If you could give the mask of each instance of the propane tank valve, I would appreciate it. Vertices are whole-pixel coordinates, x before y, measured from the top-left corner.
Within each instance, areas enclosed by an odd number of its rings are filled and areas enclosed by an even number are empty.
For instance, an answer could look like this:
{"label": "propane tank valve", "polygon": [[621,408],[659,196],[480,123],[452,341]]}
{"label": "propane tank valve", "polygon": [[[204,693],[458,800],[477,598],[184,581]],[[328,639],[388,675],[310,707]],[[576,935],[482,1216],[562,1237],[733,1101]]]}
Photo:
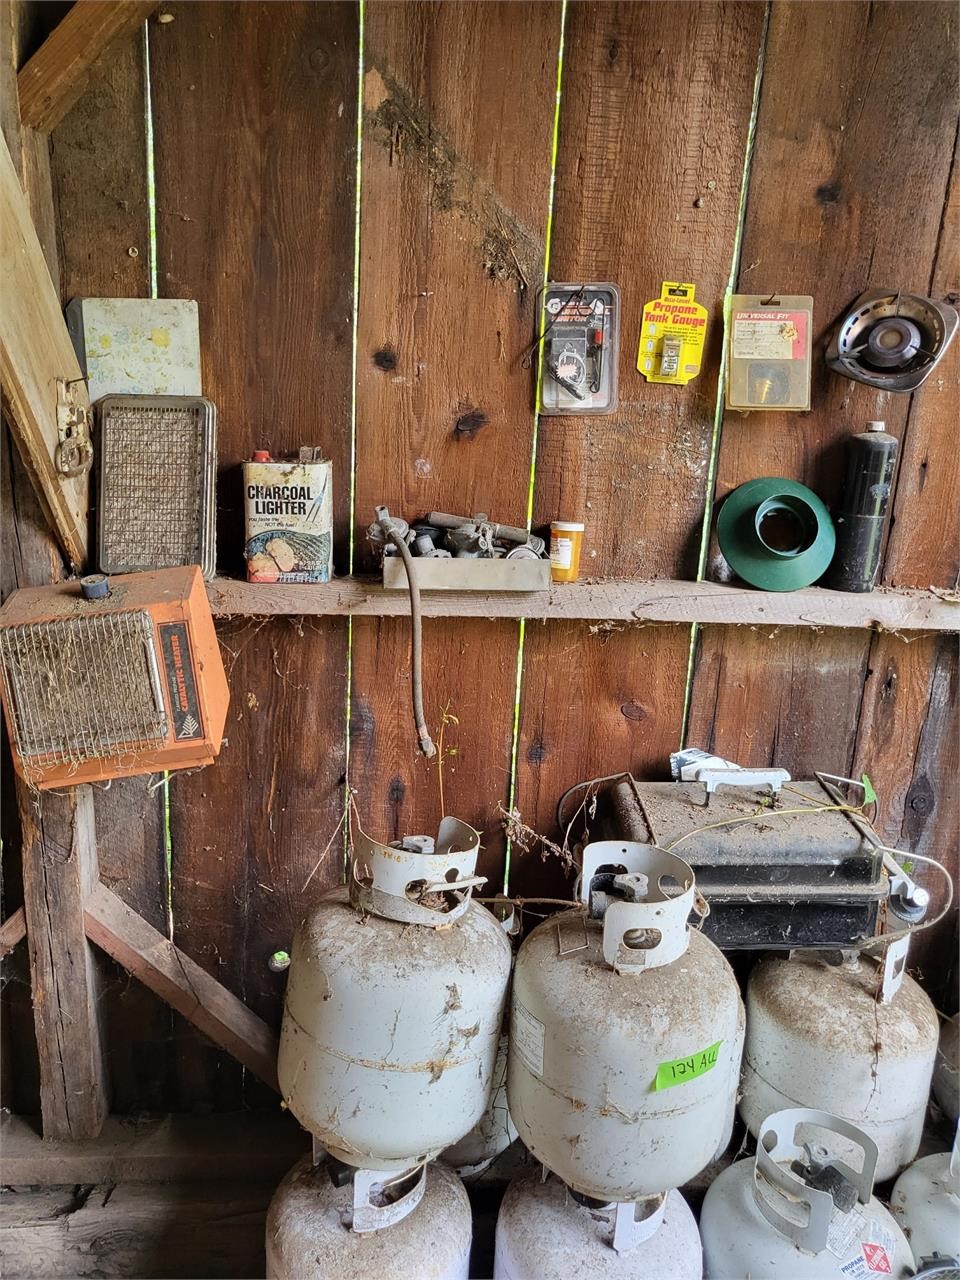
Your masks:
{"label": "propane tank valve", "polygon": [[817,1144],[803,1142],[802,1146],[805,1158],[794,1160],[791,1164],[791,1171],[799,1175],[806,1185],[815,1190],[827,1192],[831,1197],[836,1208],[845,1214],[852,1210],[858,1201],[857,1187],[836,1165],[829,1160],[829,1154],[826,1148]]}

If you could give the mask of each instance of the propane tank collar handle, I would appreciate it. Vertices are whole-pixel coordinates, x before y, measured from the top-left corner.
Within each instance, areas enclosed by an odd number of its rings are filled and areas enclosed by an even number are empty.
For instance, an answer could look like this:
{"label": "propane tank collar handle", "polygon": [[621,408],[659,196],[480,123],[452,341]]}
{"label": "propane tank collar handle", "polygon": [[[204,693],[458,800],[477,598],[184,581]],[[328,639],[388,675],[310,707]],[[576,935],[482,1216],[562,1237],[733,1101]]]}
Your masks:
{"label": "propane tank collar handle", "polygon": [[[773,1113],[764,1122],[758,1135],[753,1175],[754,1199],[759,1212],[776,1229],[804,1249],[815,1254],[824,1250],[834,1210],[834,1202],[830,1193],[809,1186],[784,1163],[804,1156],[804,1147],[796,1140],[800,1125],[813,1125],[844,1136],[863,1151],[863,1163],[859,1172],[837,1158],[831,1162],[856,1188],[859,1201],[867,1205],[872,1193],[878,1154],[877,1144],[857,1127],[829,1113],[809,1108],[792,1108]],[[802,1223],[780,1211],[763,1191],[761,1182],[782,1192],[785,1199],[806,1204],[809,1210],[808,1221]]]}
{"label": "propane tank collar handle", "polygon": [[390,1227],[408,1216],[422,1201],[426,1187],[427,1164],[423,1164],[413,1171],[414,1180],[409,1188],[395,1200],[388,1203],[376,1203],[382,1197],[377,1194],[387,1185],[394,1185],[412,1176],[409,1172],[396,1177],[386,1175],[378,1170],[356,1169],[353,1180],[353,1213],[351,1229],[355,1233],[364,1234]]}
{"label": "propane tank collar handle", "polygon": [[601,841],[588,844],[583,851],[581,897],[589,906],[592,882],[601,869],[625,868],[628,875],[646,876],[646,885],[642,898],[609,902],[604,913],[602,949],[604,960],[619,973],[637,973],[670,964],[684,954],[688,945],[688,921],[695,901],[695,878],[692,868],[680,858],[655,846],[630,841]]}
{"label": "propane tank collar handle", "polygon": [[[357,826],[349,887],[351,901],[356,908],[396,921],[438,927],[455,922],[468,909],[474,888],[486,879],[475,875],[480,835],[464,821],[448,817],[441,822],[433,853],[398,848],[372,839]],[[426,904],[422,899],[429,893],[462,895],[455,905],[440,907]],[[414,885],[418,892],[409,896]]]}

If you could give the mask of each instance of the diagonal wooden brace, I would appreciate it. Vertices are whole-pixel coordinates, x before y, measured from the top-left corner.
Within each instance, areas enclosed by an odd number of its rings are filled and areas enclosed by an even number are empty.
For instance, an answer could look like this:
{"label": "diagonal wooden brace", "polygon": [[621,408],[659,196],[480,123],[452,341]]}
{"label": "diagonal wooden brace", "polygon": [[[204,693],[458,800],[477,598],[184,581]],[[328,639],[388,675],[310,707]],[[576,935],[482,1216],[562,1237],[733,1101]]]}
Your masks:
{"label": "diagonal wooden brace", "polygon": [[96,1138],[109,1111],[104,1033],[98,1018],[98,978],[89,943],[95,943],[212,1040],[274,1089],[278,1089],[276,1069],[278,1042],[275,1032],[241,1001],[99,881],[92,787],[80,786],[61,793],[33,791],[17,779],[17,796],[23,836],[24,913],[15,913],[2,927],[2,940],[9,950],[17,943],[25,923],[30,957],[35,1028],[39,1055],[43,1135],[45,1139]]}
{"label": "diagonal wooden brace", "polygon": [[276,1071],[278,1040],[272,1029],[236,997],[105,886],[99,883],[87,897],[84,907],[84,920],[87,936],[162,999],[267,1084],[278,1090]]}
{"label": "diagonal wooden brace", "polygon": [[21,69],[17,78],[21,121],[24,126],[47,132],[53,130],[86,89],[100,57],[112,43],[142,26],[156,5],[156,0],[86,0],[71,7],[40,48]]}

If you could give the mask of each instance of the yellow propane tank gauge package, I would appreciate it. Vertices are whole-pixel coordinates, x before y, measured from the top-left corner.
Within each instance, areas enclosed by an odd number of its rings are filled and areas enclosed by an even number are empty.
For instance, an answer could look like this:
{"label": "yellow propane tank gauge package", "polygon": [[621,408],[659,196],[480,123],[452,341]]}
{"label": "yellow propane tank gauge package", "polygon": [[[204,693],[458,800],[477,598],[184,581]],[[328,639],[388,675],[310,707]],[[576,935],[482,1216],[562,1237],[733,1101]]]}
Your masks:
{"label": "yellow propane tank gauge package", "polygon": [[659,297],[648,302],[644,307],[637,363],[638,370],[649,382],[684,385],[699,374],[706,335],[707,309],[695,301],[695,285],[691,283],[663,282]]}
{"label": "yellow propane tank gauge package", "polygon": [[724,304],[728,349],[728,372],[727,403],[729,408],[742,411],[761,410],[802,411],[810,409],[811,366],[812,298],[807,296],[748,295],[732,294]]}

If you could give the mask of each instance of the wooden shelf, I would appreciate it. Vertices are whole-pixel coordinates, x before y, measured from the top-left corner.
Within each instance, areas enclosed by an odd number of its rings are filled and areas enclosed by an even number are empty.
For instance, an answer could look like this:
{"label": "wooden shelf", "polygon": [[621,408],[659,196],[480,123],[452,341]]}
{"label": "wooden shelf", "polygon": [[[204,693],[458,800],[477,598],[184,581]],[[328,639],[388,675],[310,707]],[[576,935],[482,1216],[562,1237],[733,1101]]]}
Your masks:
{"label": "wooden shelf", "polygon": [[[534,620],[571,620],[623,622],[688,623],[951,632],[960,630],[960,601],[940,598],[934,591],[881,589],[860,596],[813,587],[789,593],[769,593],[747,587],[660,579],[654,581],[585,579],[576,583],[556,586],[546,593],[485,593],[429,592],[422,596],[425,617],[527,618]],[[211,607],[216,616],[404,616],[410,611],[406,591],[385,590],[377,580],[343,577],[326,584],[266,585],[219,577],[207,586]]]}

